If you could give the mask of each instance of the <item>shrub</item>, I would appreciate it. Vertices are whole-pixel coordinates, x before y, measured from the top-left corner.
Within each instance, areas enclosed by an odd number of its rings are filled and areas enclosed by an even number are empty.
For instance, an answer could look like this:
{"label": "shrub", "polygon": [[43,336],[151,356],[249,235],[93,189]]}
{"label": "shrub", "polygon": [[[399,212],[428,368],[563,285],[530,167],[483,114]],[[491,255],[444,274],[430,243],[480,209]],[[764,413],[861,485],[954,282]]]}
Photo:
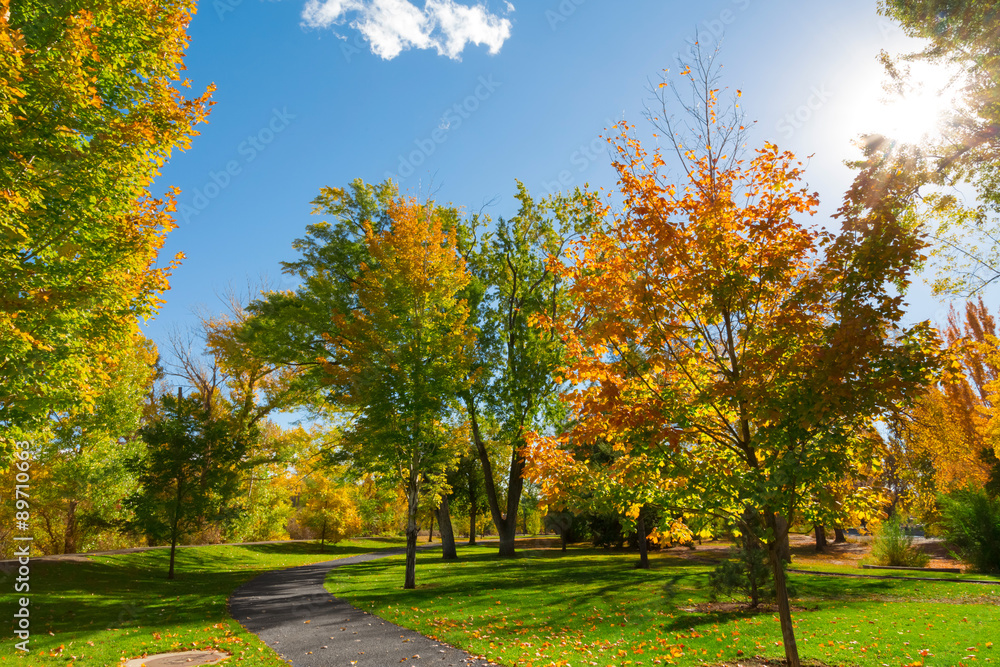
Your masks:
{"label": "shrub", "polygon": [[600,514],[594,513],[587,517],[588,524],[594,546],[608,548],[622,548],[626,538],[622,530],[621,523],[617,515],[609,514]]}
{"label": "shrub", "polygon": [[[729,559],[721,561],[714,571],[709,574],[712,600],[722,596],[732,596],[739,593],[750,601],[750,607],[755,608],[763,601],[774,601],[776,597],[773,575],[765,549],[748,540],[731,550]],[[789,596],[794,594],[789,590]]]}
{"label": "shrub", "polygon": [[1000,499],[992,498],[982,489],[967,487],[939,497],[938,502],[941,509],[942,525],[946,539],[953,547],[961,559],[971,565],[975,570],[986,573],[1000,574]]}
{"label": "shrub", "polygon": [[562,543],[562,550],[565,551],[568,544],[584,539],[586,535],[586,527],[585,522],[581,517],[570,511],[563,511],[561,512],[549,512],[544,518],[544,523],[545,529],[556,533],[560,536]]}
{"label": "shrub", "polygon": [[874,533],[874,538],[872,543],[871,560],[878,565],[888,566],[925,567],[930,559],[928,555],[912,546],[913,537],[906,534],[898,516],[894,516],[882,523]]}

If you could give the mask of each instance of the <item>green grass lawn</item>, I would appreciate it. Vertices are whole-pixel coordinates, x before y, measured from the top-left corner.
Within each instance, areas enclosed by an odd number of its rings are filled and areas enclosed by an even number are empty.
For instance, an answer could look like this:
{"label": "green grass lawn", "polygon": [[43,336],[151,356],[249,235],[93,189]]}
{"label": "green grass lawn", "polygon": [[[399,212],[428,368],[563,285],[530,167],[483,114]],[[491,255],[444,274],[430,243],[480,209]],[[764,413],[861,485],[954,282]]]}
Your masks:
{"label": "green grass lawn", "polygon": [[920,578],[932,578],[950,580],[957,580],[996,581],[1000,587],[1000,577],[986,574],[968,573],[955,573],[909,570],[867,569],[854,566],[836,565],[821,563],[809,563],[800,565],[793,562],[790,568],[810,571],[838,573],[854,575],[865,575]]}
{"label": "green grass lawn", "polygon": [[[404,539],[380,538],[345,541],[321,553],[318,543],[296,542],[240,546],[215,546],[177,549],[176,580],[166,580],[169,550],[156,550],[117,555],[95,556],[88,562],[32,561],[30,574],[31,654],[16,652],[8,616],[0,659],[1,665],[69,665],[102,667],[119,664],[120,659],[177,650],[217,648],[234,654],[226,664],[237,663],[250,666],[270,666],[287,665],[272,650],[230,618],[225,604],[230,594],[246,581],[263,572],[403,546]],[[11,616],[17,608],[12,575],[3,576],[2,610]]]}
{"label": "green grass lawn", "polygon": [[[653,568],[647,571],[632,569],[637,556],[586,549],[524,551],[517,560],[497,561],[494,548],[460,547],[460,561],[446,562],[433,553],[418,554],[417,590],[402,591],[403,561],[397,557],[336,569],[327,580],[328,590],[379,616],[506,665],[625,665],[735,663],[757,657],[783,658],[777,613],[707,609],[709,567],[660,553],[651,556]],[[893,667],[921,661],[920,649],[929,649],[927,667],[1000,663],[1000,586],[820,577],[794,574],[789,576],[796,591],[794,618],[801,656],[828,664]]]}

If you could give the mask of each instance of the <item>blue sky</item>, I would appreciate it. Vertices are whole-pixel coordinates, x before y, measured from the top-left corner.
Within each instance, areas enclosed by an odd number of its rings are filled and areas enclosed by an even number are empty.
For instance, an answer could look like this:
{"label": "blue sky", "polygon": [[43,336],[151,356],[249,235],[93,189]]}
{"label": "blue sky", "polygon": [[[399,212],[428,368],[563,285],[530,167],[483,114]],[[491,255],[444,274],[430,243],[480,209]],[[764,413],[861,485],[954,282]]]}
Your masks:
{"label": "blue sky", "polygon": [[[186,62],[195,91],[216,83],[215,108],[188,151],[174,155],[155,185],[157,190],[180,186],[178,228],[169,235],[163,258],[182,251],[188,257],[174,275],[166,304],[145,331],[165,350],[169,330],[193,325],[196,309],[222,310],[218,295],[231,286],[238,290],[265,274],[282,286],[279,261],[295,259],[291,244],[312,220],[310,203],[322,186],[343,186],[358,177],[374,183],[394,174],[404,190],[478,211],[486,202],[493,217],[514,213],[515,178],[538,196],[564,185],[615,186],[605,145],[597,138],[610,123],[624,118],[640,126],[649,84],[665,67],[676,71],[676,56],[689,51],[697,31],[704,46],[712,46],[723,35],[724,85],[743,90],[743,106],[756,125],[754,142],[772,141],[808,159],[807,181],[821,196],[821,224],[836,209],[852,175],[842,162],[855,154],[849,140],[872,125],[880,95],[881,70],[875,58],[882,48],[894,54],[914,47],[895,26],[877,15],[875,0],[810,3],[775,0],[718,0],[694,3],[675,0],[487,0],[329,0],[307,4],[307,0],[203,0],[190,29],[191,42]],[[910,318],[943,320],[946,308],[919,283],[911,294]]]}

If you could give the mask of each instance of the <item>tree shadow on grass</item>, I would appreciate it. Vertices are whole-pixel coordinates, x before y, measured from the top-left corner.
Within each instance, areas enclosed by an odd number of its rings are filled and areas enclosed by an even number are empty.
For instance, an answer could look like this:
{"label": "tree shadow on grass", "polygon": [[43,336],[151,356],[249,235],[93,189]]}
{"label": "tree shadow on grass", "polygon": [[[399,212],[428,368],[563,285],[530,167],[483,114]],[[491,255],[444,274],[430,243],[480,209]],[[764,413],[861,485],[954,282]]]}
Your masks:
{"label": "tree shadow on grass", "polygon": [[[472,593],[480,605],[484,596],[495,595],[498,599],[523,600],[530,607],[542,595],[547,605],[545,624],[552,625],[561,621],[573,624],[572,611],[590,607],[619,608],[622,587],[644,586],[644,594],[662,598],[662,609],[678,615],[665,627],[675,630],[775,613],[774,608],[748,609],[705,609],[705,603],[687,603],[690,596],[704,600],[710,566],[681,558],[656,558],[650,571],[637,571],[624,559],[609,566],[607,556],[601,549],[564,553],[547,551],[523,552],[519,558],[498,560],[493,553],[463,551],[458,562],[446,568],[426,568],[428,555],[421,554],[418,561],[418,588],[413,591],[402,591],[399,559],[366,563],[339,573],[363,578],[368,583],[345,594],[381,609],[387,605],[422,606],[428,602],[433,607],[435,599],[465,599]],[[793,613],[808,613],[826,602],[863,601],[892,595],[899,582],[826,578],[792,575],[798,594],[792,604],[799,608]],[[471,587],[470,582],[488,582],[487,587],[501,581],[503,590]],[[660,586],[659,591],[650,590],[649,584]],[[330,573],[331,580],[338,576],[338,569]]]}
{"label": "tree shadow on grass", "polygon": [[387,550],[404,549],[406,544],[390,538],[369,538],[364,542],[377,542],[383,546],[375,546],[368,544],[357,545],[343,543],[334,545],[329,543],[321,546],[319,541],[311,542],[305,542],[245,545],[241,548],[254,552],[267,555],[329,555],[331,560],[350,556]]}
{"label": "tree shadow on grass", "polygon": [[[253,578],[270,571],[334,560],[379,551],[378,546],[344,544],[321,552],[318,543],[289,542],[285,543],[236,546],[221,545],[196,549],[179,549],[176,555],[176,578],[168,581],[169,550],[155,550],[93,557],[85,562],[37,561],[32,563],[31,594],[36,607],[32,609],[33,639],[37,627],[40,642],[44,644],[53,632],[57,643],[89,640],[95,633],[142,628],[143,632],[163,631],[187,623],[201,624],[210,619],[214,623],[228,619],[227,600],[232,592]],[[385,549],[396,548],[391,540],[385,540]]]}
{"label": "tree shadow on grass", "polygon": [[820,576],[796,574],[792,573],[788,576],[793,583],[797,598],[807,600],[828,600],[832,601],[853,600],[863,601],[887,596],[898,590],[900,586],[910,583],[902,580],[861,579],[857,578]]}
{"label": "tree shadow on grass", "polygon": [[419,554],[417,566],[417,589],[402,590],[402,559],[382,560],[332,569],[326,580],[333,595],[343,597],[366,609],[417,608],[436,616],[453,617],[452,606],[457,605],[475,615],[477,625],[501,621],[515,609],[518,632],[550,632],[578,626],[583,618],[588,617],[587,623],[619,625],[637,620],[644,623],[658,622],[658,607],[629,608],[621,604],[621,592],[625,588],[638,586],[643,595],[658,599],[659,585],[666,579],[678,595],[705,588],[708,567],[682,559],[655,559],[652,570],[636,570],[630,560],[618,559],[610,564],[604,550],[590,550],[565,553],[550,550],[522,552],[517,559],[497,559],[494,553],[462,549],[458,560],[436,567],[427,567],[431,555]]}

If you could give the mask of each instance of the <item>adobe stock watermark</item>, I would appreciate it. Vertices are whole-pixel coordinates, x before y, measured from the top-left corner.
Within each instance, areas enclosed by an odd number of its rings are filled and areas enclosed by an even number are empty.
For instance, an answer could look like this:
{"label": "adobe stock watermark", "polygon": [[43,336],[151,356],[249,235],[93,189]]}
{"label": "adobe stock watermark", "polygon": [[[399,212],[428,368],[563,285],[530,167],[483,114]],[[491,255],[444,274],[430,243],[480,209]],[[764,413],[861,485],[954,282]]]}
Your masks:
{"label": "adobe stock watermark", "polygon": [[698,59],[698,51],[717,43],[721,40],[725,32],[726,27],[735,23],[740,13],[748,9],[752,3],[752,0],[729,0],[736,11],[731,8],[723,9],[715,18],[704,20],[698,28],[696,35],[685,38],[686,50],[675,52],[674,57],[675,62],[691,62]]}
{"label": "adobe stock watermark", "polygon": [[561,0],[555,8],[546,10],[545,17],[552,31],[557,30],[560,25],[568,21],[569,19],[587,0]]}
{"label": "adobe stock watermark", "polygon": [[345,61],[349,64],[355,55],[361,54],[370,49],[368,43],[360,33],[356,33],[353,38],[341,37],[340,49]]}
{"label": "adobe stock watermark", "polygon": [[492,75],[480,76],[476,87],[473,93],[445,109],[436,128],[425,137],[414,140],[413,144],[415,148],[406,154],[399,154],[396,172],[385,172],[385,178],[398,182],[414,174],[417,168],[436,152],[437,148],[448,140],[450,134],[456,130],[478,110],[483,102],[490,98],[503,83],[494,80]]}
{"label": "adobe stock watermark", "polygon": [[[224,21],[227,14],[234,12],[238,6],[242,4],[245,0],[213,0],[212,6],[216,14],[220,21]],[[270,2],[281,1],[279,0],[267,0]]]}
{"label": "adobe stock watermark", "polygon": [[17,563],[14,591],[25,595],[17,599],[17,609],[13,615],[14,633],[20,641],[15,643],[15,648],[19,651],[25,653],[29,652],[30,632],[30,597],[26,596],[30,591],[30,554],[33,537],[31,533],[30,499],[31,455],[25,442],[17,442],[16,447],[14,467],[17,471],[15,475],[15,486],[13,496],[15,501],[14,530],[14,539],[16,546],[14,553]]}
{"label": "adobe stock watermark", "polygon": [[273,109],[271,119],[254,134],[250,135],[238,145],[236,151],[240,159],[231,159],[218,171],[209,171],[207,181],[203,186],[196,188],[189,203],[180,203],[177,210],[184,223],[188,223],[206,209],[232,182],[235,177],[242,173],[244,167],[254,161],[290,124],[297,117],[285,108],[280,110]]}
{"label": "adobe stock watermark", "polygon": [[[567,190],[577,184],[576,180],[579,175],[584,173],[595,163],[603,160],[610,165],[611,160],[608,156],[608,143],[606,138],[598,136],[587,143],[579,145],[575,151],[570,155],[569,163],[574,169],[567,168],[560,171],[553,180],[542,180],[542,186],[548,196]],[[604,121],[608,132],[618,122],[609,118]]]}
{"label": "adobe stock watermark", "polygon": [[893,37],[897,37],[905,35],[904,31],[900,25],[884,17],[881,17],[877,20],[876,25],[880,33],[883,40],[887,40]]}
{"label": "adobe stock watermark", "polygon": [[815,114],[829,101],[833,94],[827,88],[826,84],[819,86],[811,86],[809,97],[793,111],[786,114],[776,125],[776,130],[780,132],[785,140],[789,139],[800,129],[813,118]]}
{"label": "adobe stock watermark", "polygon": [[[834,95],[827,87],[827,83],[819,86],[812,86],[806,99],[797,107],[793,111],[786,114],[776,123],[775,128],[785,140],[792,138],[798,129],[802,129],[829,100]],[[875,23],[883,41],[887,41],[894,37],[899,37],[905,34],[899,25],[881,16]]]}

